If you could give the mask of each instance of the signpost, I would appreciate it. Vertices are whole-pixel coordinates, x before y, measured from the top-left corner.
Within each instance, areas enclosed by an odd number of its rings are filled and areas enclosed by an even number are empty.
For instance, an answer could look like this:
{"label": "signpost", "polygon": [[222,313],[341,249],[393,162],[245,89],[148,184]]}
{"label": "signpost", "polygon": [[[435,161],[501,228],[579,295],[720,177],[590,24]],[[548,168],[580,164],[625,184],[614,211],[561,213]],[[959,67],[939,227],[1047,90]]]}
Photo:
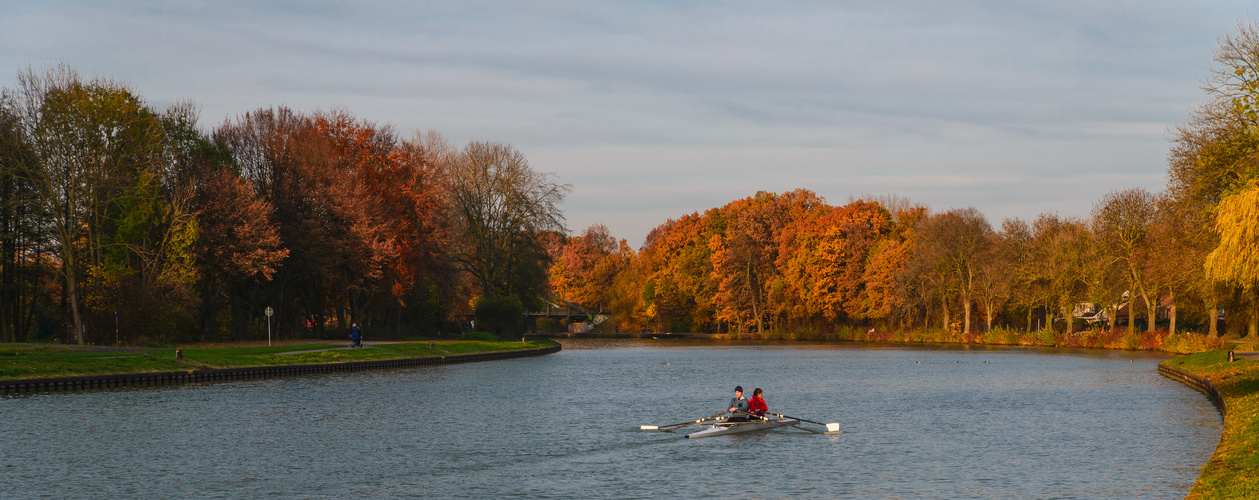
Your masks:
{"label": "signpost", "polygon": [[274,314],[274,310],[269,306],[264,311],[267,317],[268,329],[268,346],[272,345],[271,337],[271,333],[270,320],[273,314]]}

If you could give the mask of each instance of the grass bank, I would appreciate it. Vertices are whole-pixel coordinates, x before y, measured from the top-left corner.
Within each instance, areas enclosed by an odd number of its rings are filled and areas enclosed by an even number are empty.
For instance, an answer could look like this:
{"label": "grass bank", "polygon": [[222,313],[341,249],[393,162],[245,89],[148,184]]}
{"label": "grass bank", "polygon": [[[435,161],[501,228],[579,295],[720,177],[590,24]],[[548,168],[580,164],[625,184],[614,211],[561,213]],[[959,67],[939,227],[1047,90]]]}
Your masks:
{"label": "grass bank", "polygon": [[[307,344],[276,346],[220,346],[204,345],[180,347],[184,359],[175,360],[175,348],[148,348],[120,351],[93,350],[8,344],[0,347],[0,380],[25,379],[209,369],[332,363],[416,358],[535,349],[555,346],[555,342],[548,340],[520,342],[472,341],[437,341],[432,348],[428,341],[384,344],[361,349],[339,349],[347,344]],[[317,351],[289,354],[280,354],[294,351]]]}
{"label": "grass bank", "polygon": [[1227,351],[1217,350],[1178,357],[1162,363],[1167,366],[1180,369],[1208,379],[1223,397],[1227,411],[1223,433],[1215,453],[1205,466],[1187,498],[1192,499],[1248,499],[1259,498],[1259,361],[1240,359],[1230,363],[1227,359]]}
{"label": "grass bank", "polygon": [[793,340],[834,340],[868,342],[945,343],[1086,348],[1159,351],[1182,354],[1227,348],[1227,340],[1194,333],[1183,333],[1171,334],[1167,330],[1143,331],[1131,335],[1124,329],[1088,329],[1068,334],[1046,329],[1038,331],[1026,332],[1022,330],[1005,328],[995,328],[988,332],[963,334],[940,329],[894,330],[843,327],[833,332],[800,331],[788,333],[768,333],[761,335],[751,333],[723,335],[727,338],[736,339]]}

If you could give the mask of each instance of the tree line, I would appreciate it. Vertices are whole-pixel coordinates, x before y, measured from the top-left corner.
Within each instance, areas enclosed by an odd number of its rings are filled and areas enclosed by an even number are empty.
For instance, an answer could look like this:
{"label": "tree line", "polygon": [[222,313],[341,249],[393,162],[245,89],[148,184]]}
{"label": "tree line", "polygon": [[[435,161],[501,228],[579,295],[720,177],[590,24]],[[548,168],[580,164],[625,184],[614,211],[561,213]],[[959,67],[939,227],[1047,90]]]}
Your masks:
{"label": "tree line", "polygon": [[805,188],[785,193],[761,192],[719,207],[674,218],[654,229],[638,252],[616,242],[601,225],[552,243],[551,285],[560,297],[582,304],[606,306],[614,312],[615,328],[748,334],[823,333],[857,325],[882,328],[942,328],[962,333],[990,330],[994,325],[1031,331],[1046,328],[1069,334],[1090,324],[1114,330],[1119,322],[1133,335],[1139,326],[1152,332],[1159,324],[1173,332],[1186,326],[1214,336],[1220,334],[1221,317],[1229,333],[1255,336],[1259,324],[1259,29],[1240,23],[1236,31],[1222,36],[1211,73],[1203,86],[1207,97],[1172,134],[1166,190],[1155,194],[1140,188],[1115,190],[1096,202],[1088,218],[1042,214],[1032,220],[1008,219],[996,227],[974,208],[938,211],[892,196],[834,206]]}
{"label": "tree line", "polygon": [[0,341],[25,341],[33,337],[96,344],[256,339],[267,334],[266,308],[273,310],[272,326],[282,336],[323,336],[326,330],[345,330],[351,322],[369,325],[377,335],[421,335],[459,330],[455,322],[480,310],[490,322],[511,325],[523,307],[533,306],[546,283],[547,256],[542,235],[564,230],[560,205],[568,187],[532,169],[521,152],[506,144],[476,141],[456,149],[433,131],[403,137],[390,127],[359,119],[344,110],[304,113],[281,107],[263,108],[229,119],[208,132],[199,129],[196,106],[187,101],[156,110],[125,84],[104,78],[89,78],[62,64],[43,71],[28,69],[0,96]]}
{"label": "tree line", "polygon": [[157,110],[127,85],[104,78],[85,78],[67,66],[20,72],[17,85],[0,93],[0,340],[50,339],[95,344],[257,339],[272,325],[283,336],[323,336],[362,322],[378,335],[406,336],[458,332],[475,316],[478,328],[500,334],[549,328],[523,320],[548,295],[612,314],[609,329],[735,333],[742,335],[821,334],[845,328],[940,328],[965,334],[999,327],[1071,333],[1087,325],[1195,331],[1259,335],[1259,29],[1243,24],[1223,37],[1204,88],[1207,97],[1172,134],[1167,188],[1156,193],[1137,188],[1109,192],[1083,219],[1048,213],[994,225],[975,208],[940,211],[893,196],[859,199],[835,206],[807,189],[755,195],[667,221],[653,230],[637,250],[599,224],[569,236],[560,206],[570,187],[532,168],[523,154],[508,144],[475,141],[456,149],[434,132],[403,135],[342,110],[303,113],[282,107],[259,108],[202,131],[194,104],[185,101]]}

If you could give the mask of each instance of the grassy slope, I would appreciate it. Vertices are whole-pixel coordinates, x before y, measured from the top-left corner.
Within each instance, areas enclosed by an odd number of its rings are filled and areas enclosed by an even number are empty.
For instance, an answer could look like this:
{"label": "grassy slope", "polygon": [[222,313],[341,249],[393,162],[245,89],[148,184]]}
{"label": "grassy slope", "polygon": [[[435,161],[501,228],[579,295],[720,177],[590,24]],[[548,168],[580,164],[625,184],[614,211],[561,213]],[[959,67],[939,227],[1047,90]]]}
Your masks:
{"label": "grassy slope", "polygon": [[56,377],[256,366],[328,363],[373,360],[398,359],[531,349],[555,345],[554,341],[540,340],[525,343],[469,341],[439,342],[431,349],[428,342],[377,345],[371,348],[327,351],[282,355],[276,353],[345,347],[345,344],[319,344],[264,347],[197,347],[183,348],[184,361],[174,360],[174,348],[160,348],[146,349],[141,352],[112,352],[17,346],[0,346],[0,380]]}
{"label": "grassy slope", "polygon": [[1179,368],[1209,379],[1224,398],[1228,411],[1221,440],[1212,458],[1204,467],[1188,498],[1195,499],[1248,499],[1259,498],[1259,361],[1240,359],[1232,363],[1227,363],[1227,351],[1217,350],[1178,357],[1164,362],[1168,366]]}

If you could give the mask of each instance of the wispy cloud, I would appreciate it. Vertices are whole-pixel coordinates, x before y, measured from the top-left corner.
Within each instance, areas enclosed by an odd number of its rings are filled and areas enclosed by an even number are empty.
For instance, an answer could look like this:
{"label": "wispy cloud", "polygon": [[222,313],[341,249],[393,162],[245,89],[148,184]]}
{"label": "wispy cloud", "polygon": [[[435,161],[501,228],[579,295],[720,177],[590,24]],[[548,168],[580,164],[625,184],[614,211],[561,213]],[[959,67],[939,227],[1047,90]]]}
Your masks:
{"label": "wispy cloud", "polygon": [[126,79],[154,103],[190,98],[201,104],[204,127],[261,106],[286,105],[301,109],[344,107],[367,119],[393,123],[402,131],[436,129],[457,143],[473,139],[509,141],[525,151],[538,169],[555,172],[576,187],[566,206],[573,229],[601,221],[635,243],[666,217],[710,207],[764,189],[810,188],[838,203],[853,194],[895,192],[935,206],[978,206],[995,220],[1047,211],[1083,215],[1106,190],[1137,185],[1159,190],[1165,169],[1166,133],[1201,96],[1197,83],[1214,50],[1215,36],[1249,14],[1245,2],[1194,3],[1147,1],[987,2],[591,2],[326,2],[149,3],[35,2],[10,4],[0,19],[0,72],[65,60],[83,71]]}

